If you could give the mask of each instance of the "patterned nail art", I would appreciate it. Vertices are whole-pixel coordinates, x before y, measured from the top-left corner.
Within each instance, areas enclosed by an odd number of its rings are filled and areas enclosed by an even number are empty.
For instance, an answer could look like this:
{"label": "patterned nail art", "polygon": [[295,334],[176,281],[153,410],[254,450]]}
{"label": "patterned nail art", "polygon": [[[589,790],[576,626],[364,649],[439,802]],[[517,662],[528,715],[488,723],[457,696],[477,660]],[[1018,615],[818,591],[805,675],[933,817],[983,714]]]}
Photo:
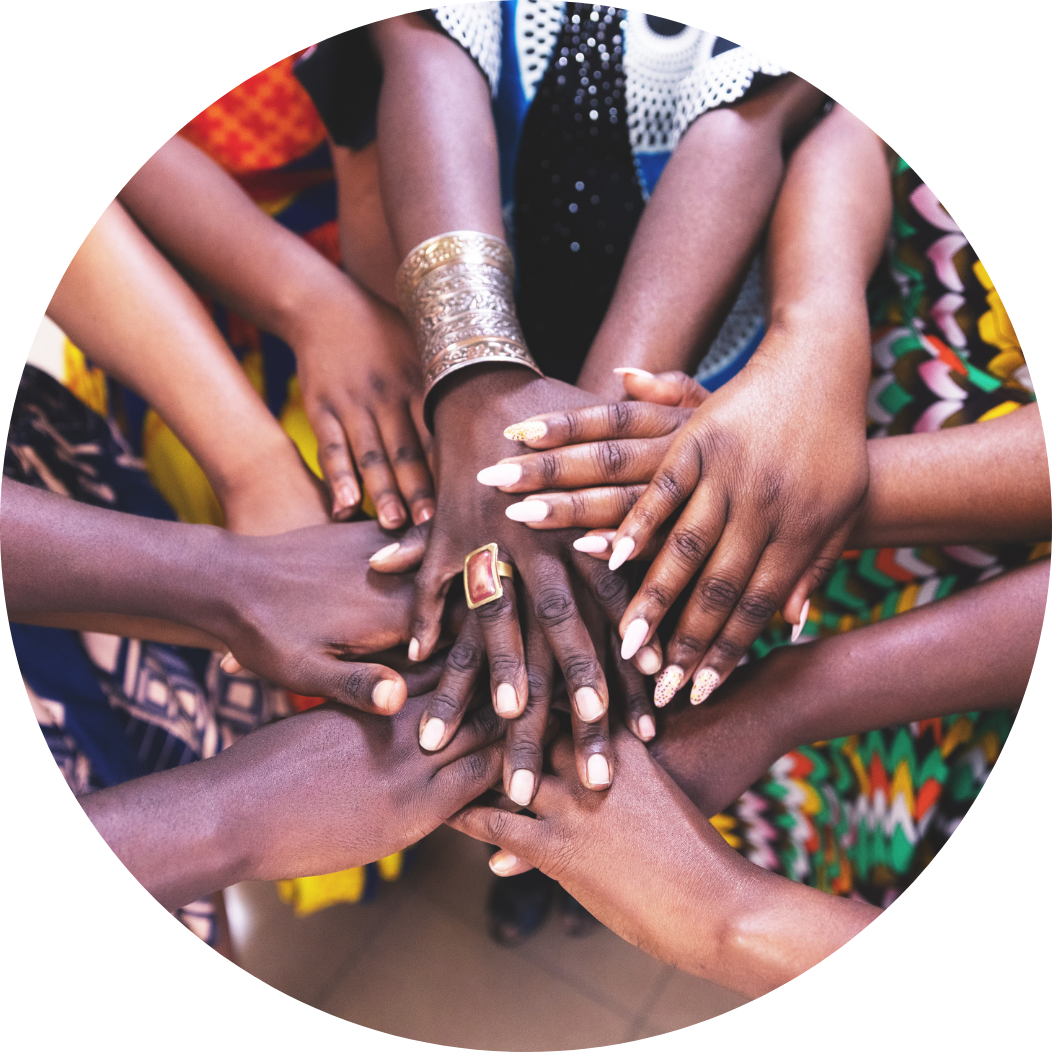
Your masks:
{"label": "patterned nail art", "polygon": [[720,683],[720,676],[715,670],[708,668],[703,668],[696,674],[690,695],[691,705],[697,705],[705,701]]}
{"label": "patterned nail art", "polygon": [[684,675],[683,669],[675,665],[670,665],[664,669],[655,682],[654,703],[656,707],[663,707],[671,701],[681,685]]}
{"label": "patterned nail art", "polygon": [[527,421],[511,425],[503,431],[504,437],[510,440],[524,442],[534,441],[543,437],[547,434],[547,427],[542,421]]}

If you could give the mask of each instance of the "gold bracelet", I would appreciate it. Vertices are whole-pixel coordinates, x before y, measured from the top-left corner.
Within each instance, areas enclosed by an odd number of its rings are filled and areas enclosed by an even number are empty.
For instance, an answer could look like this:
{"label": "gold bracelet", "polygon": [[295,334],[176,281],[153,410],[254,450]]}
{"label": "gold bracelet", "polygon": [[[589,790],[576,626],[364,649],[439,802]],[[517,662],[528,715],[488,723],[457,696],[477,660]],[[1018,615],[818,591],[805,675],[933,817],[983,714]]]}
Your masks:
{"label": "gold bracelet", "polygon": [[507,362],[525,366],[542,375],[528,351],[515,311],[513,287],[514,261],[504,241],[479,232],[457,231],[427,240],[411,251],[401,265],[396,278],[396,289],[401,309],[413,326],[422,360],[425,392],[425,420],[431,428],[432,412],[429,395],[438,382],[453,372],[477,362]]}

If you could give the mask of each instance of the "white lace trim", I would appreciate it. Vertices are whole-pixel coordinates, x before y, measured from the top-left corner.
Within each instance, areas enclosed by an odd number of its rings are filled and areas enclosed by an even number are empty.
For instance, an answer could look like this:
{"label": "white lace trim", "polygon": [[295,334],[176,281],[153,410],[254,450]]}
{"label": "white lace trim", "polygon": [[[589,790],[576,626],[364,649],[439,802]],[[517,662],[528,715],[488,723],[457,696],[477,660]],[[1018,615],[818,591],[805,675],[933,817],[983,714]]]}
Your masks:
{"label": "white lace trim", "polygon": [[467,50],[482,70],[489,81],[492,95],[497,93],[501,67],[501,49],[502,19],[500,5],[497,1],[435,7],[432,11],[436,19],[449,36]]}
{"label": "white lace trim", "polygon": [[546,0],[518,0],[515,15],[515,41],[517,50],[521,83],[527,103],[533,100],[538,85],[546,71],[565,16],[565,3]]}
{"label": "white lace trim", "polygon": [[677,98],[681,84],[699,64],[707,61],[716,38],[713,34],[687,26],[674,36],[662,36],[650,28],[645,14],[639,11],[627,11],[624,23],[624,58],[626,110],[630,141],[633,152],[660,153],[671,151],[676,137]]}
{"label": "white lace trim", "polygon": [[702,63],[679,85],[676,103],[675,132],[672,142],[673,149],[678,139],[696,119],[708,110],[739,100],[751,86],[756,72],[776,77],[789,73],[787,69],[741,47],[736,47]]}

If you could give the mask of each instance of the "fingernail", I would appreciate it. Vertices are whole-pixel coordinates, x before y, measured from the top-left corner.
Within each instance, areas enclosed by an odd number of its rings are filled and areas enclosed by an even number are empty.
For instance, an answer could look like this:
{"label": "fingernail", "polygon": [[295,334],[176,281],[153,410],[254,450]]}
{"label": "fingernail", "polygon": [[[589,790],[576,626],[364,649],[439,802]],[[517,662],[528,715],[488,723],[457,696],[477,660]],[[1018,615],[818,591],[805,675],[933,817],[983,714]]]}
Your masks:
{"label": "fingernail", "polygon": [[594,786],[609,785],[610,781],[609,766],[606,758],[601,754],[593,754],[588,758],[587,765],[587,771],[589,783]]}
{"label": "fingernail", "polygon": [[545,502],[534,499],[530,499],[508,506],[505,511],[506,516],[514,521],[521,522],[536,522],[545,519],[549,512],[549,507]]}
{"label": "fingernail", "polygon": [[628,537],[622,537],[614,546],[609,562],[609,570],[616,570],[622,566],[628,559],[631,555],[635,547],[635,543],[633,539]]}
{"label": "fingernail", "polygon": [[394,702],[394,696],[396,689],[396,683],[390,680],[381,680],[374,688],[372,694],[372,700],[375,707],[385,712],[389,711]]}
{"label": "fingernail", "polygon": [[375,563],[382,562],[399,550],[400,546],[400,542],[394,542],[382,548],[369,557],[369,563]]}
{"label": "fingernail", "polygon": [[795,643],[800,636],[805,625],[808,617],[810,603],[809,598],[803,606],[799,622],[793,626],[790,642]]}
{"label": "fingernail", "polygon": [[640,737],[645,741],[650,741],[655,737],[656,731],[655,723],[652,717],[648,715],[644,715],[639,717],[637,724]]}
{"label": "fingernail", "polygon": [[603,713],[602,703],[596,691],[590,687],[581,687],[575,693],[574,697],[575,707],[580,718],[586,722],[591,722],[601,717]]}
{"label": "fingernail", "polygon": [[220,660],[220,666],[224,672],[230,675],[236,674],[243,668],[230,651]]}
{"label": "fingernail", "polygon": [[655,706],[660,708],[668,704],[677,692],[682,682],[684,675],[683,669],[676,665],[668,665],[655,682],[654,702]]}
{"label": "fingernail", "polygon": [[489,863],[492,872],[499,876],[503,876],[510,872],[519,862],[517,857],[501,850],[491,857]]}
{"label": "fingernail", "polygon": [[443,721],[435,717],[431,717],[426,722],[420,734],[419,740],[421,748],[427,751],[436,751],[445,733],[445,726]]}
{"label": "fingernail", "polygon": [[659,670],[661,666],[661,657],[656,648],[648,645],[642,648],[638,653],[636,659],[636,665],[639,670],[647,675],[655,675]]}
{"label": "fingernail", "polygon": [[357,486],[346,480],[336,484],[334,488],[334,514],[340,511],[353,506],[357,504],[360,496]]}
{"label": "fingernail", "polygon": [[652,373],[637,367],[620,367],[612,369],[616,375],[632,375],[644,378],[654,378]]}
{"label": "fingernail", "polygon": [[706,700],[720,683],[720,674],[710,668],[703,668],[695,675],[690,694],[690,701],[692,705],[698,705]]}
{"label": "fingernail", "polygon": [[404,513],[401,508],[395,505],[386,505],[383,509],[378,511],[378,518],[382,526],[387,529],[396,529],[404,523]]}
{"label": "fingernail", "polygon": [[420,643],[415,637],[410,640],[408,647],[408,658],[412,661],[419,661]]}
{"label": "fingernail", "polygon": [[414,520],[415,524],[419,525],[428,521],[434,517],[434,509],[430,507],[426,507],[419,510],[416,514]]}
{"label": "fingernail", "polygon": [[534,775],[530,770],[522,769],[513,772],[508,793],[509,798],[521,806],[527,806],[532,799],[535,782]]}
{"label": "fingernail", "polygon": [[644,619],[636,618],[628,625],[623,638],[621,649],[621,656],[623,660],[630,660],[637,652],[644,642],[649,631],[649,625]]}
{"label": "fingernail", "polygon": [[477,473],[477,481],[484,485],[495,487],[509,486],[518,482],[522,476],[522,467],[518,464],[498,464],[483,469]]}
{"label": "fingernail", "polygon": [[600,554],[608,550],[609,544],[607,540],[603,537],[598,535],[590,535],[578,538],[573,543],[573,547],[580,552],[592,554]]}
{"label": "fingernail", "polygon": [[536,420],[518,423],[510,426],[503,431],[504,437],[510,440],[524,442],[535,441],[545,436],[548,430],[545,423]]}
{"label": "fingernail", "polygon": [[508,683],[500,683],[497,688],[495,694],[495,708],[498,714],[505,717],[514,715],[518,708],[518,701],[514,687]]}

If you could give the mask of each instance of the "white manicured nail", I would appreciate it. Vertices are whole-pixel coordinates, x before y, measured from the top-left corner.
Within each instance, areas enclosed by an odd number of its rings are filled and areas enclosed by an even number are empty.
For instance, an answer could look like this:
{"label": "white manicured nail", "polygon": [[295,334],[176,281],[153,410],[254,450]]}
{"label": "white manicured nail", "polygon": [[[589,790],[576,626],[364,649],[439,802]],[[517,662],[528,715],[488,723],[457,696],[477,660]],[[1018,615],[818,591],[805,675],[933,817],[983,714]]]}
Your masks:
{"label": "white manicured nail", "polygon": [[415,661],[419,660],[420,645],[418,640],[415,637],[410,640],[408,647],[408,657],[411,661]]}
{"label": "white manicured nail", "polygon": [[622,537],[614,546],[609,562],[609,570],[616,570],[622,566],[629,558],[632,554],[635,547],[635,543],[633,539],[628,537]]}
{"label": "white manicured nail", "polygon": [[527,523],[540,521],[546,518],[549,512],[549,507],[545,502],[534,499],[530,499],[508,506],[505,512],[506,516],[514,521]]}
{"label": "white manicured nail", "polygon": [[509,798],[521,806],[527,806],[532,799],[535,781],[533,773],[529,770],[521,769],[513,772],[508,793]]}
{"label": "white manicured nail", "polygon": [[638,618],[632,621],[626,629],[621,648],[621,656],[623,660],[630,660],[637,652],[645,640],[649,630],[649,625],[645,620]]}
{"label": "white manicured nail", "polygon": [[790,642],[795,643],[800,636],[807,621],[810,603],[809,598],[803,606],[799,622],[793,626]]}
{"label": "white manicured nail", "polygon": [[495,694],[495,708],[497,713],[504,717],[512,716],[518,710],[518,701],[514,687],[508,683],[500,683],[497,688]]}
{"label": "white manicured nail", "polygon": [[420,734],[420,747],[427,751],[433,751],[437,749],[445,733],[445,726],[443,721],[435,717],[432,717],[427,720],[423,729]]}
{"label": "white manicured nail", "polygon": [[578,538],[573,543],[573,547],[580,552],[592,554],[600,554],[608,550],[609,545],[608,542],[604,537],[597,535],[590,535]]}
{"label": "white manicured nail", "polygon": [[369,562],[371,563],[384,561],[400,549],[400,542],[395,542],[382,548],[369,557]]}
{"label": "white manicured nail", "polygon": [[495,487],[509,486],[518,482],[522,475],[522,467],[518,464],[498,464],[483,469],[477,473],[477,481],[484,485]]}
{"label": "white manicured nail", "polygon": [[589,783],[593,786],[604,786],[610,783],[609,765],[605,757],[601,754],[593,754],[588,758],[587,765],[587,770]]}
{"label": "white manicured nail", "polygon": [[648,379],[653,377],[652,373],[637,367],[618,367],[613,369],[613,372],[618,375],[626,375],[626,374]]}

